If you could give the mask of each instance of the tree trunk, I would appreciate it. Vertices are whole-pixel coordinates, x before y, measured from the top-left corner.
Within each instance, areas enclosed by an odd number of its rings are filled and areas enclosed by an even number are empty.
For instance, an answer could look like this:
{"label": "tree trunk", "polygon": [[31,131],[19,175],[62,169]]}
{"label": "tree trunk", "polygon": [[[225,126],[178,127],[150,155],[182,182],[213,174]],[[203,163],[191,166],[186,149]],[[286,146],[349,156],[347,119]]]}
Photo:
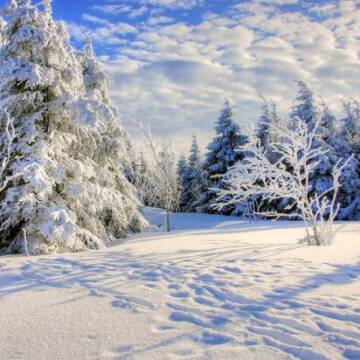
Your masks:
{"label": "tree trunk", "polygon": [[314,236],[315,241],[317,246],[321,246],[322,245],[319,232],[318,231],[316,220],[313,220],[312,224]]}
{"label": "tree trunk", "polygon": [[24,228],[20,229],[22,230],[23,236],[24,245],[24,249],[26,256],[30,256],[28,250],[27,238],[26,229]]}
{"label": "tree trunk", "polygon": [[166,213],[166,232],[170,232],[170,212],[167,208]]}

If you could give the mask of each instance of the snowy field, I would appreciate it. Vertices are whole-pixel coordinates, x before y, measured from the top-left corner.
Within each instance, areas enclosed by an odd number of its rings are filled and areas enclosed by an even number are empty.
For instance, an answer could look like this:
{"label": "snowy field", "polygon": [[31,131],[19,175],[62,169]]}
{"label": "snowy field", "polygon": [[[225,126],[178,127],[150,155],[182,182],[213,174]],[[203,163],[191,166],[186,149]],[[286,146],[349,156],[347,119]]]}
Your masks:
{"label": "snowy field", "polygon": [[[360,359],[360,223],[348,223],[332,248],[301,247],[298,242],[304,235],[301,223],[245,222],[235,218],[197,214],[177,214],[172,217],[175,230],[169,234],[158,232],[137,235],[108,249],[56,256],[25,257],[11,256],[0,258],[0,359],[246,359],[290,359],[313,360]],[[158,210],[147,209],[146,214],[153,224],[160,224],[163,219]]]}

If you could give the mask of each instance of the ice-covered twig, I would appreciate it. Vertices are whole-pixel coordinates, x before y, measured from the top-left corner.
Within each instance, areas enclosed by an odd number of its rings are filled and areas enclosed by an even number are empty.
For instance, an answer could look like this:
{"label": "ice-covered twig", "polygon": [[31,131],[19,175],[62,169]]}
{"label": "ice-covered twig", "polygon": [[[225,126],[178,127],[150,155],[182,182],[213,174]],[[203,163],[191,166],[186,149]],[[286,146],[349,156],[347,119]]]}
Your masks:
{"label": "ice-covered twig", "polygon": [[[274,164],[269,160],[265,150],[254,136],[249,136],[249,143],[240,149],[250,154],[245,160],[237,163],[223,176],[223,181],[229,185],[227,189],[219,191],[219,200],[217,206],[219,208],[244,201],[258,196],[267,201],[273,201],[286,198],[298,209],[297,213],[290,212],[262,211],[256,213],[274,219],[300,217],[305,223],[308,244],[327,245],[333,241],[336,233],[333,224],[339,210],[339,206],[336,202],[340,186],[340,176],[352,157],[346,160],[340,160],[334,167],[332,173],[332,187],[321,193],[313,193],[310,183],[310,179],[314,171],[320,163],[321,157],[327,154],[327,150],[316,144],[318,133],[319,119],[311,129],[305,123],[299,119],[295,128],[280,126],[275,124],[271,130],[277,133],[276,140],[271,145],[272,150],[278,154],[278,159]],[[313,230],[311,236],[308,228]]]}

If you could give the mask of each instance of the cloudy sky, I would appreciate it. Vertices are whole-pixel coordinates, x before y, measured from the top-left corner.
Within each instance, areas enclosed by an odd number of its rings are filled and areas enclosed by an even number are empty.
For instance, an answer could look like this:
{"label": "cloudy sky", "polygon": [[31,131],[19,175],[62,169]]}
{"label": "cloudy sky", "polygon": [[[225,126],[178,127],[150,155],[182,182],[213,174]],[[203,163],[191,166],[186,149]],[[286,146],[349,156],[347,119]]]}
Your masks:
{"label": "cloudy sky", "polygon": [[280,110],[285,111],[297,91],[293,79],[304,80],[317,94],[321,94],[333,107],[338,107],[342,98],[351,97],[359,98],[360,86],[360,0],[317,1],[313,0],[254,0],[250,1],[228,0],[54,0],[54,17],[66,21],[75,45],[80,46],[86,32],[93,38],[97,55],[112,79],[111,94],[115,103],[120,109],[124,125],[130,128],[132,119],[151,125],[154,133],[163,138],[171,137],[177,150],[187,149],[192,133],[197,134],[203,146],[212,135],[214,122],[225,98],[234,103],[238,122],[253,121],[258,117],[261,102],[260,95],[278,102]]}

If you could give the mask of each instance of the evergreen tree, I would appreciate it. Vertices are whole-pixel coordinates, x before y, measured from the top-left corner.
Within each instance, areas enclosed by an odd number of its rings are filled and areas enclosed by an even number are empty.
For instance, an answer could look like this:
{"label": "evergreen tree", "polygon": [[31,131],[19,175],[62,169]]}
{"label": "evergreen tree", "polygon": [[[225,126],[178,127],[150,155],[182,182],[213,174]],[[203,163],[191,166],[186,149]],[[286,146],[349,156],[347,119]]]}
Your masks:
{"label": "evergreen tree", "polygon": [[[272,146],[273,142],[279,140],[276,138],[277,132],[273,130],[280,125],[280,119],[277,113],[277,109],[276,105],[272,100],[270,104],[263,97],[263,104],[261,107],[261,111],[258,123],[256,129],[256,136],[259,140],[260,146],[265,150],[267,158],[273,163],[274,163],[278,160],[279,156],[274,150]],[[259,211],[277,211],[277,209],[282,209],[288,205],[286,199],[281,200],[265,201],[259,196],[250,200],[252,202],[248,204],[238,204],[237,213],[244,216],[248,210],[256,208]]]}
{"label": "evergreen tree", "polygon": [[345,116],[342,120],[342,136],[346,142],[348,142],[356,153],[360,152],[359,151],[360,145],[360,106],[359,102],[354,99],[350,100],[350,101],[343,103],[344,110],[345,112]]}
{"label": "evergreen tree", "polygon": [[313,128],[317,120],[318,112],[315,102],[313,93],[303,81],[296,81],[297,87],[298,85],[298,90],[297,95],[294,101],[294,104],[292,108],[290,113],[290,117],[292,124],[292,126],[296,125],[296,121],[301,121],[305,122],[310,132]]}
{"label": "evergreen tree", "polygon": [[204,191],[203,174],[201,163],[200,153],[199,148],[197,142],[196,136],[194,134],[192,141],[189,158],[188,158],[186,170],[183,176],[182,183],[182,194],[181,198],[182,202],[182,207],[184,211],[192,212],[197,210],[197,209],[202,191]]}
{"label": "evergreen tree", "polygon": [[[27,234],[30,253],[58,252],[62,249],[76,251],[86,248],[99,248],[114,239],[124,236],[126,232],[140,230],[147,224],[139,212],[134,187],[129,183],[124,174],[125,143],[126,134],[118,124],[118,114],[111,104],[107,95],[108,81],[88,46],[80,55],[71,48],[68,35],[63,25],[55,23],[52,18],[50,0],[44,1],[42,10],[29,0],[16,0],[7,10],[7,23],[4,28],[0,57],[0,106],[7,111],[1,114],[1,123],[4,127],[7,112],[12,120],[16,137],[11,146],[9,165],[3,175],[8,180],[0,195],[0,247],[5,251],[23,251],[23,235]],[[1,145],[5,135],[1,132]]]}
{"label": "evergreen tree", "polygon": [[278,158],[278,155],[274,151],[271,146],[272,142],[278,140],[277,137],[276,131],[273,131],[274,126],[281,126],[281,120],[278,114],[277,109],[277,105],[272,100],[269,105],[268,102],[263,98],[263,104],[261,108],[261,114],[258,123],[257,122],[256,135],[260,141],[260,145],[267,151],[268,157],[271,162],[275,162]]}
{"label": "evergreen tree", "polygon": [[336,136],[337,131],[335,127],[336,118],[335,117],[328,106],[324,102],[322,105],[322,111],[319,111],[319,121],[317,134],[317,138],[313,142],[314,146],[319,146],[327,152],[314,160],[319,162],[318,166],[315,168],[314,173],[311,178],[313,188],[313,192],[320,194],[329,189],[332,185],[332,171],[339,159],[339,155],[334,147],[337,141]]}
{"label": "evergreen tree", "polygon": [[186,204],[187,206],[185,195],[185,189],[187,186],[186,180],[187,168],[187,163],[186,159],[184,155],[181,155],[179,160],[178,162],[177,171],[180,187],[180,199],[179,206],[181,211],[185,210]]}
{"label": "evergreen tree", "polygon": [[322,110],[320,119],[319,123],[320,131],[320,135],[321,137],[324,141],[328,141],[332,140],[338,129],[337,129],[336,125],[337,121],[336,117],[331,110],[327,104],[323,101],[322,106]]}
{"label": "evergreen tree", "polygon": [[341,121],[341,126],[340,133],[336,142],[335,143],[335,147],[339,155],[343,158],[347,158],[354,153],[354,157],[343,172],[341,180],[342,184],[339,196],[339,201],[341,204],[341,208],[339,214],[339,219],[352,220],[360,220],[360,104],[355,100],[351,100],[351,101],[344,103],[345,116]]}
{"label": "evergreen tree", "polygon": [[263,97],[263,103],[261,107],[261,113],[256,129],[256,135],[258,138],[262,147],[267,148],[269,147],[269,145],[271,138],[271,117],[270,108],[268,102]]}
{"label": "evergreen tree", "polygon": [[[299,90],[295,100],[295,104],[290,115],[293,122],[298,121],[304,121],[311,130],[316,122],[319,122],[317,136],[313,143],[315,147],[321,146],[321,148],[327,152],[312,161],[318,161],[318,165],[314,170],[310,180],[312,186],[310,194],[320,194],[329,189],[332,183],[332,171],[337,162],[342,159],[345,160],[355,153],[354,159],[350,161],[342,173],[341,178],[342,185],[337,199],[341,206],[338,216],[339,219],[356,219],[360,218],[360,181],[359,168],[360,130],[359,132],[360,115],[359,106],[357,102],[353,100],[344,104],[346,116],[342,120],[342,125],[339,133],[336,127],[336,118],[327,105],[322,104],[322,112],[316,104],[312,91],[302,82],[298,82]],[[331,192],[327,195],[331,198]]]}
{"label": "evergreen tree", "polygon": [[[203,166],[206,172],[207,188],[206,192],[202,194],[202,210],[210,213],[215,212],[213,206],[216,200],[216,189],[224,187],[224,185],[220,179],[213,176],[223,174],[233,165],[244,158],[244,154],[238,150],[238,147],[243,145],[247,142],[247,137],[241,134],[239,127],[233,120],[233,112],[230,103],[226,100],[220,114],[215,126],[216,135],[214,139],[210,142]],[[224,209],[223,212],[229,213],[234,209]]]}
{"label": "evergreen tree", "polygon": [[[294,105],[290,114],[291,122],[291,126],[295,126],[297,121],[305,122],[309,132],[317,125],[316,137],[312,143],[313,148],[321,148],[325,153],[311,160],[318,163],[310,178],[311,189],[309,194],[314,197],[314,193],[321,194],[332,186],[332,171],[334,167],[339,159],[338,155],[334,147],[335,139],[334,116],[326,104],[322,104],[322,111],[315,100],[314,94],[303,81],[297,81],[298,88],[298,92],[294,102]],[[329,193],[329,197],[332,195]]]}
{"label": "evergreen tree", "polygon": [[186,156],[182,154],[179,159],[177,169],[179,178],[181,183],[182,183],[184,176],[187,170],[187,162],[185,157]]}

